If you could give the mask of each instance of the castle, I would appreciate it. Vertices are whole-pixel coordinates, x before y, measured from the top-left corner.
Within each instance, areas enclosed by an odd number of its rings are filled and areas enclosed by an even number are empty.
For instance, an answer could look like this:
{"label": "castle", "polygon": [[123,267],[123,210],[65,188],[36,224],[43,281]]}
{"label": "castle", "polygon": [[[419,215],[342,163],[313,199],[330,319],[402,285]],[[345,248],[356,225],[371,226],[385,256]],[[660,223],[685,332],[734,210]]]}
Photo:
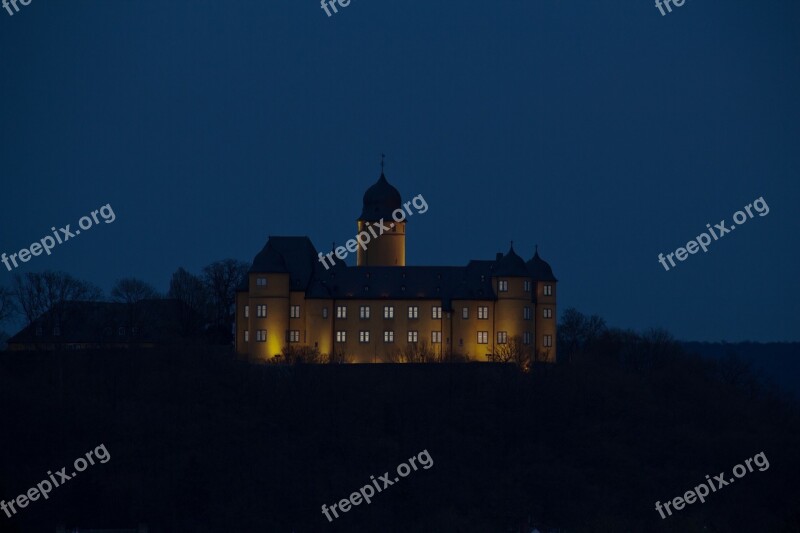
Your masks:
{"label": "castle", "polygon": [[[235,347],[237,354],[265,361],[279,354],[285,346],[314,347],[324,354],[344,354],[347,361],[359,363],[399,361],[398,355],[421,348],[440,361],[455,356],[481,361],[511,345],[529,351],[540,360],[554,362],[556,350],[556,279],[549,264],[539,257],[538,249],[526,263],[511,247],[506,254],[498,253],[494,260],[472,260],[465,266],[406,266],[405,245],[407,220],[393,224],[391,231],[371,241],[364,252],[359,248],[355,267],[338,262],[329,269],[318,260],[319,255],[308,237],[270,237],[262,250],[256,255],[247,277],[236,295]],[[380,179],[364,193],[362,212],[356,223],[359,232],[382,219],[391,220],[393,211],[402,207],[400,194],[381,171]]]}

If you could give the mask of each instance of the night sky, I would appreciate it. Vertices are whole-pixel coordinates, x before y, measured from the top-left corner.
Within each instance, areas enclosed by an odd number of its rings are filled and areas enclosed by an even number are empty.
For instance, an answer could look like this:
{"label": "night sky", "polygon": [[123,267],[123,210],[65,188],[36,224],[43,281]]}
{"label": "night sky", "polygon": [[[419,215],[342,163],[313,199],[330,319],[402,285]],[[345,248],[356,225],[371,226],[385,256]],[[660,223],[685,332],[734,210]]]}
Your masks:
{"label": "night sky", "polygon": [[[232,256],[250,262],[271,235],[307,235],[321,252],[354,236],[363,193],[380,175],[380,153],[386,152],[386,176],[406,199],[422,193],[430,208],[408,222],[407,257],[409,265],[462,265],[513,248],[527,261],[536,245],[559,279],[559,306],[602,315],[610,325],[638,329],[664,327],[683,340],[799,341],[798,213],[800,162],[800,2],[692,0],[663,17],[651,2],[481,1],[440,2],[356,0],[329,18],[315,0],[254,1],[33,0],[12,17],[0,10],[0,178],[2,185],[0,252],[14,253],[78,218],[109,203],[117,216],[13,271],[63,270],[109,291],[116,279],[135,275],[166,291],[171,273],[182,266],[195,273],[211,261]],[[672,251],[761,196],[771,209],[667,272],[656,258]],[[0,284],[10,285],[13,274],[0,265]]]}

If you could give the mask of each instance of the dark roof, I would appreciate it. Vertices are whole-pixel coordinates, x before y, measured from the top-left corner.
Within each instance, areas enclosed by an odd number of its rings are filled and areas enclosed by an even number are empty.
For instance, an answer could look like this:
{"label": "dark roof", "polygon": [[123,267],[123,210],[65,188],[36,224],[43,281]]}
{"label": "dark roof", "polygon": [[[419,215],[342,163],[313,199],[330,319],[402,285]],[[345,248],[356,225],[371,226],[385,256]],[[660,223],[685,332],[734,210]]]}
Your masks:
{"label": "dark roof", "polygon": [[553,273],[550,265],[545,261],[541,259],[538,253],[538,247],[537,245],[533,258],[526,263],[526,266],[531,277],[536,281],[557,281]]}
{"label": "dark roof", "polygon": [[363,197],[363,206],[361,215],[358,220],[375,222],[381,219],[390,219],[394,210],[401,207],[401,196],[398,190],[388,182],[385,176],[382,172],[377,182],[367,189]]}
{"label": "dark roof", "polygon": [[[472,260],[465,266],[349,266],[338,260],[327,271],[320,262],[316,250],[307,237],[270,237],[263,250],[256,257],[250,272],[289,272],[293,290],[305,291],[306,299],[409,299],[429,299],[442,300],[444,309],[451,309],[452,300],[496,300],[496,295],[492,283],[492,276],[530,277],[531,261],[527,266],[511,247],[506,255],[499,254],[496,260]],[[540,280],[555,279],[549,266],[536,254],[534,267],[541,268],[540,264],[545,265],[549,276]],[[240,290],[247,290],[246,283]]]}
{"label": "dark roof", "polygon": [[491,276],[481,276],[481,271],[468,267],[407,266],[403,267],[387,266],[373,266],[351,267],[345,266],[320,272],[305,295],[308,298],[343,299],[428,299],[441,300],[448,310],[453,299],[495,300],[495,295],[491,283]]}
{"label": "dark roof", "polygon": [[[140,301],[130,305],[124,303],[75,301],[64,303],[45,313],[8,340],[8,344],[17,343],[70,343],[165,342],[180,336],[182,320],[190,311],[184,303],[175,299],[154,299]],[[132,335],[131,327],[137,327],[136,335]],[[123,335],[118,335],[121,327],[126,328]],[[55,335],[54,328],[59,327],[59,335]],[[40,330],[41,334],[37,336],[36,331]]]}
{"label": "dark roof", "polygon": [[496,262],[494,270],[495,275],[499,276],[520,277],[528,277],[529,273],[526,267],[524,260],[519,256],[515,252],[512,244],[508,253]]}
{"label": "dark roof", "polygon": [[309,284],[315,267],[318,263],[318,255],[316,250],[308,237],[292,237],[270,236],[263,249],[255,257],[249,273],[290,273],[291,290],[306,290]]}

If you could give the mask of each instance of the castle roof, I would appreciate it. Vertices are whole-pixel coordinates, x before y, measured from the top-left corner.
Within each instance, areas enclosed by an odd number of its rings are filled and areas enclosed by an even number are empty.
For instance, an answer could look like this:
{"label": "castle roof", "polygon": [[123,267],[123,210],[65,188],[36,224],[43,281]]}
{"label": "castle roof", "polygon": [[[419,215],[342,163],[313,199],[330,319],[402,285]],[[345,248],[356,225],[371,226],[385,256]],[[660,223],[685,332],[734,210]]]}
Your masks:
{"label": "castle roof", "polygon": [[374,222],[384,219],[390,219],[394,210],[401,207],[401,196],[398,190],[388,182],[382,171],[380,177],[377,182],[367,189],[363,197],[363,207],[359,220]]}
{"label": "castle roof", "polygon": [[[281,237],[271,236],[262,250],[256,256],[249,273],[289,273],[292,291],[305,291],[305,298],[347,300],[363,299],[386,300],[441,300],[445,309],[451,309],[453,300],[484,300],[491,301],[497,298],[492,282],[492,276],[531,277],[536,280],[555,280],[549,265],[536,255],[526,264],[515,252],[512,246],[506,255],[499,254],[496,260],[472,260],[465,266],[348,266],[341,261],[336,261],[332,267],[325,269],[318,259],[318,253],[308,237]],[[238,290],[247,291],[246,281]]]}
{"label": "castle roof", "polygon": [[541,259],[538,253],[538,246],[537,246],[533,257],[526,264],[530,276],[536,281],[557,281],[553,273],[551,266],[545,261]]}

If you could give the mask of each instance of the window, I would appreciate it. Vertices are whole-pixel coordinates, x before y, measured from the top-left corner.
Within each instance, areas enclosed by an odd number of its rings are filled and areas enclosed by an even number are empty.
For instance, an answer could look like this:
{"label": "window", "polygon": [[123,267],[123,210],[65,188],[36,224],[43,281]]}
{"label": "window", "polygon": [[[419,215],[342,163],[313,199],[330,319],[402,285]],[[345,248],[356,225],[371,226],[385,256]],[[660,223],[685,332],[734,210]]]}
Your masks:
{"label": "window", "polygon": [[488,307],[482,306],[484,307],[478,307],[478,319],[488,319]]}
{"label": "window", "polygon": [[526,305],[523,309],[523,319],[526,320],[530,320],[531,318],[531,308],[527,306]]}
{"label": "window", "polygon": [[552,295],[552,285],[546,284],[548,285],[544,285],[544,295],[548,296]]}
{"label": "window", "polygon": [[497,331],[497,343],[500,344],[506,344],[508,339],[507,338],[507,332],[503,331],[499,331],[498,333]]}
{"label": "window", "polygon": [[477,340],[478,344],[488,344],[488,332],[486,331],[479,331],[477,334]]}
{"label": "window", "polygon": [[346,331],[341,331],[341,330],[336,332],[336,341],[340,343],[345,343],[346,341]]}
{"label": "window", "polygon": [[259,342],[266,342],[267,331],[265,330],[257,330],[256,341]]}
{"label": "window", "polygon": [[244,308],[244,317],[247,318],[249,317],[249,305],[245,305]]}
{"label": "window", "polygon": [[543,346],[546,347],[552,347],[552,335],[544,335],[543,342]]}
{"label": "window", "polygon": [[290,318],[300,318],[300,306],[296,305],[292,305],[291,307],[290,305]]}
{"label": "window", "polygon": [[543,317],[546,318],[552,318],[552,309],[550,308],[544,308],[543,311]]}
{"label": "window", "polygon": [[408,318],[410,318],[414,319],[418,318],[418,313],[419,309],[418,306],[409,306],[408,309]]}
{"label": "window", "polygon": [[385,319],[389,319],[394,317],[394,307],[392,306],[384,306],[384,317]]}
{"label": "window", "polygon": [[442,310],[441,306],[433,306],[432,309],[432,318],[435,319],[441,319],[442,317]]}
{"label": "window", "polygon": [[244,341],[245,343],[249,342],[249,332],[250,331],[246,330],[244,332]]}
{"label": "window", "polygon": [[125,334],[125,328],[123,327],[119,327],[118,330],[118,335],[120,336],[124,336]]}
{"label": "window", "polygon": [[532,344],[531,343],[531,333],[527,331],[523,332],[523,344],[528,345]]}
{"label": "window", "polygon": [[289,332],[288,339],[290,343],[296,343],[300,341],[300,331],[298,330],[290,330]]}
{"label": "window", "polygon": [[393,343],[394,341],[394,332],[390,330],[386,330],[385,332],[384,330],[384,342],[387,343]]}
{"label": "window", "polygon": [[[36,331],[36,336],[42,336],[42,328],[41,326],[37,326]],[[110,334],[110,329],[107,334],[106,332],[107,335]]]}
{"label": "window", "polygon": [[467,307],[463,307],[462,310],[462,319],[468,319],[469,317],[469,308]]}
{"label": "window", "polygon": [[327,307],[323,307],[322,310],[322,317],[323,319],[327,319],[328,317],[328,309]]}
{"label": "window", "polygon": [[60,336],[60,328],[56,326],[56,327],[53,328],[53,335],[56,336]]}
{"label": "window", "polygon": [[370,317],[370,306],[360,306],[360,318],[363,319],[369,319]]}
{"label": "window", "polygon": [[508,290],[508,284],[507,280],[499,280],[498,283],[498,288],[499,292],[507,292]]}
{"label": "window", "polygon": [[260,277],[256,279],[256,285],[261,287],[265,287],[267,286],[267,282],[266,278]]}
{"label": "window", "polygon": [[408,342],[411,343],[416,343],[418,340],[418,332],[416,331],[409,331],[408,334]]}
{"label": "window", "polygon": [[531,281],[525,280],[523,283],[525,292],[530,292],[531,290]]}
{"label": "window", "polygon": [[342,319],[346,319],[347,315],[347,310],[346,306],[337,306],[337,318]]}
{"label": "window", "polygon": [[441,336],[441,331],[432,331],[431,336],[431,342],[435,344],[440,344],[441,342],[442,334]]}
{"label": "window", "polygon": [[369,343],[370,332],[368,331],[360,331],[359,334],[359,342],[362,343]]}
{"label": "window", "polygon": [[262,317],[262,318],[267,316],[267,307],[264,303],[263,305],[257,305],[257,317]]}
{"label": "window", "polygon": [[138,332],[138,329],[136,327],[132,327],[131,330],[131,335],[136,336]]}

